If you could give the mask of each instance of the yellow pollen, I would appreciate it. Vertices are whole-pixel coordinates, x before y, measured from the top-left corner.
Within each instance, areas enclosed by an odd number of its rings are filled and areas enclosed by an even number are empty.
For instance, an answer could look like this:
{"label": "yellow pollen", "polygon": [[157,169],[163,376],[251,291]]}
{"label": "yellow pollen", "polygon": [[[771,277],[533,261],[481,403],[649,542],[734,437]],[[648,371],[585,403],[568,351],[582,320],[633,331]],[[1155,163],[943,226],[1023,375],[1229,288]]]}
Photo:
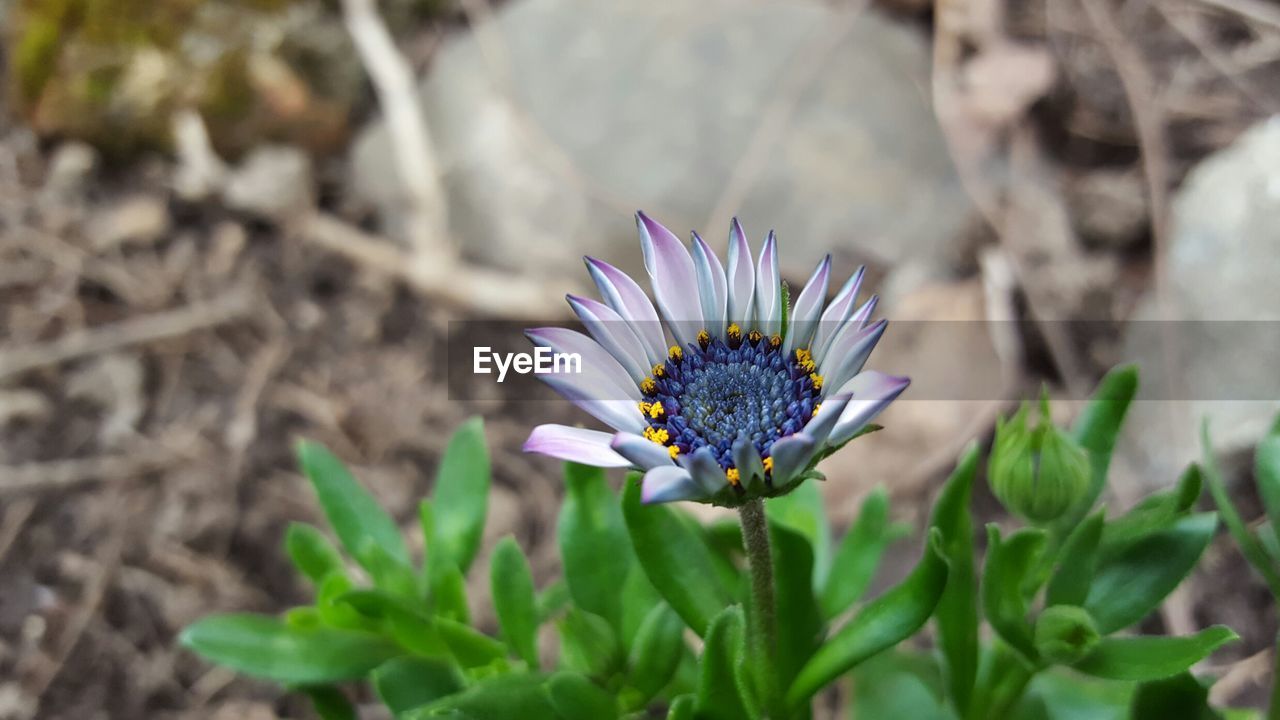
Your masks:
{"label": "yellow pollen", "polygon": [[821,403],[819,403],[814,406],[812,413],[813,417],[817,415],[821,407]]}
{"label": "yellow pollen", "polygon": [[823,376],[814,372],[809,375],[815,390],[821,390],[823,383]]}
{"label": "yellow pollen", "polygon": [[771,474],[773,467],[773,461],[772,457],[768,457],[763,459],[763,465],[764,469],[767,474]]}
{"label": "yellow pollen", "polygon": [[710,344],[711,336],[707,330],[704,329],[699,331],[697,338],[699,345],[704,349]]}
{"label": "yellow pollen", "polygon": [[752,330],[748,335],[748,340],[753,343],[757,343],[761,340],[763,336],[760,332],[756,330]]}
{"label": "yellow pollen", "polygon": [[644,429],[643,434],[646,439],[661,445],[665,445],[669,438],[669,434],[667,430],[662,428],[654,428],[650,426]]}
{"label": "yellow pollen", "polygon": [[652,406],[652,403],[645,401],[641,401],[638,406],[642,414],[648,415]]}
{"label": "yellow pollen", "polygon": [[673,359],[678,360],[682,358],[683,352],[682,348],[676,345],[674,345],[669,348],[669,356]]}
{"label": "yellow pollen", "polygon": [[806,372],[811,374],[816,368],[815,363],[811,360],[804,360],[798,362],[798,366]]}
{"label": "yellow pollen", "polygon": [[674,445],[668,446],[668,451],[671,458],[674,459],[680,454],[680,450],[678,446]]}
{"label": "yellow pollen", "polygon": [[733,339],[739,339],[741,336],[741,328],[735,323],[731,323],[728,327],[726,332],[729,337]]}
{"label": "yellow pollen", "polygon": [[656,382],[651,378],[645,378],[640,383],[640,388],[645,395],[653,395],[656,391]]}
{"label": "yellow pollen", "polygon": [[665,410],[661,402],[660,401],[652,403],[647,412],[650,418],[656,419],[660,417],[664,414]]}
{"label": "yellow pollen", "polygon": [[795,357],[798,362],[803,363],[811,360],[812,356],[810,350],[803,348],[799,348],[795,350]]}
{"label": "yellow pollen", "polygon": [[656,377],[661,377],[665,375],[665,368],[663,364],[656,364],[652,369],[652,375]]}
{"label": "yellow pollen", "polygon": [[775,348],[780,346],[782,342],[782,337],[776,334],[770,337],[770,345]]}
{"label": "yellow pollen", "polygon": [[736,486],[740,483],[740,474],[738,468],[730,468],[726,470],[726,479],[729,484]]}

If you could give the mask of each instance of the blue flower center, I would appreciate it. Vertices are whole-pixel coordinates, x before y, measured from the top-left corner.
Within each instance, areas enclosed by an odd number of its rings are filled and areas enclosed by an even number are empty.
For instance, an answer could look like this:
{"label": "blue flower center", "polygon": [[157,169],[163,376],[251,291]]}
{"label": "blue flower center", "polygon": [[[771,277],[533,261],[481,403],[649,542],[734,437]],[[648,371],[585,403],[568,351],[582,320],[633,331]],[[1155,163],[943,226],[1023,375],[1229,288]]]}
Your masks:
{"label": "blue flower center", "polygon": [[667,360],[654,368],[653,375],[640,383],[646,399],[639,405],[649,424],[644,436],[669,448],[672,457],[689,454],[708,446],[732,485],[737,485],[737,476],[731,448],[740,437],[750,440],[770,469],[770,451],[774,441],[798,432],[810,420],[820,401],[822,378],[814,372],[815,368],[807,349],[784,353],[780,337],[767,338],[754,331],[744,337],[736,326],[730,327],[725,340],[700,333],[698,343],[672,348]]}

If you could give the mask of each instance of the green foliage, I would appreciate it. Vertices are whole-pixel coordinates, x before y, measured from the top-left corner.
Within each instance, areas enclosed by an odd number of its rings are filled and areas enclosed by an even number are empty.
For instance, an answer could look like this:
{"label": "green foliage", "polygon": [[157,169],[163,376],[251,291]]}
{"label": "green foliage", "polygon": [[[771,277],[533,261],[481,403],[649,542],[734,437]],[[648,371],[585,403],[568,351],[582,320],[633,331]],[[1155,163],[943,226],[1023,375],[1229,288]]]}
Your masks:
{"label": "green foliage", "polygon": [[[488,580],[500,637],[474,627],[467,596],[469,572],[479,554],[491,479],[480,420],[467,421],[447,445],[433,495],[418,506],[427,557],[411,558],[398,526],[334,456],[315,444],[302,443],[298,455],[338,545],[321,529],[295,522],[285,533],[285,552],[314,589],[314,604],[291,609],[281,618],[238,614],[207,617],[185,630],[181,643],[210,660],[308,695],[322,719],[355,717],[344,683],[366,681],[396,718],[603,720],[661,716],[674,720],[811,720],[816,696],[841,677],[852,679],[851,717],[938,720],[1074,720],[1225,717],[1209,707],[1207,685],[1186,672],[1236,635],[1222,626],[1181,637],[1127,635],[1189,575],[1216,531],[1218,513],[1195,512],[1203,484],[1209,486],[1226,525],[1266,580],[1277,568],[1280,544],[1280,422],[1258,447],[1255,475],[1270,521],[1252,529],[1234,510],[1211,454],[1167,488],[1113,518],[1096,505],[1126,409],[1136,393],[1137,370],[1122,368],[1107,374],[1069,439],[1088,457],[1088,485],[1072,503],[1053,495],[1054,512],[1024,512],[1036,527],[988,525],[984,558],[976,540],[970,505],[980,473],[978,444],[968,447],[933,503],[920,561],[900,583],[864,603],[887,547],[905,532],[891,521],[886,490],[871,491],[844,536],[833,535],[817,482],[804,482],[755,513],[751,558],[769,557],[774,617],[751,582],[741,527],[736,523],[701,525],[677,507],[641,504],[638,477],[628,478],[619,497],[601,469],[568,464],[556,534],[564,575],[538,588],[528,560],[513,537],[502,538],[490,552]],[[936,622],[935,650],[924,654],[903,645],[931,619]],[[1067,437],[1041,421],[1039,451]]]}

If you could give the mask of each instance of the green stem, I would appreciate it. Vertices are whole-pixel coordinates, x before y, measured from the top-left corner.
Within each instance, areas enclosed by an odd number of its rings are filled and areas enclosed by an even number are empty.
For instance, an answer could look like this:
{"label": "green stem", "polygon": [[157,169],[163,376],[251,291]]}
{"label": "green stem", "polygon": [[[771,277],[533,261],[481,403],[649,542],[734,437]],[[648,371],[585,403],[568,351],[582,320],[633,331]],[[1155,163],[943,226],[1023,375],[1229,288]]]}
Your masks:
{"label": "green stem", "polygon": [[762,500],[757,498],[747,502],[739,508],[745,550],[751,578],[752,598],[748,637],[755,673],[768,716],[780,717],[780,693],[774,668],[774,660],[777,644],[777,625],[773,565],[767,521]]}

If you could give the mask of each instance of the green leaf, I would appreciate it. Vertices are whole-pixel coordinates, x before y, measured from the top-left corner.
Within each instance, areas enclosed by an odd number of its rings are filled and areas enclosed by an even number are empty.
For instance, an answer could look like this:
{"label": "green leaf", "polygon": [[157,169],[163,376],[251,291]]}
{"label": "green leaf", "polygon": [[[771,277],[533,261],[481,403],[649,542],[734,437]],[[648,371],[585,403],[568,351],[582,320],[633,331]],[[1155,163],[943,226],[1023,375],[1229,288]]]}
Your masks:
{"label": "green leaf", "polygon": [[383,703],[397,716],[411,710],[461,691],[464,687],[462,679],[453,665],[440,659],[412,657],[402,657],[388,661],[374,670],[371,676],[372,684]]}
{"label": "green leaf", "polygon": [[1096,621],[1099,631],[1105,635],[1138,622],[1156,607],[1191,571],[1213,536],[1217,523],[1215,513],[1204,513],[1185,517],[1166,529],[1150,535],[1134,543],[1114,556],[1103,559],[1096,571],[1085,606]]}
{"label": "green leaf", "polygon": [[883,486],[876,486],[863,502],[857,519],[843,538],[832,562],[832,569],[821,588],[820,603],[825,618],[831,619],[845,611],[865,593],[873,578],[886,548],[890,541],[888,514],[888,494]]}
{"label": "green leaf", "polygon": [[1091,474],[1089,490],[1078,504],[1054,525],[1056,537],[1065,537],[1089,512],[1105,487],[1109,465],[1118,435],[1129,407],[1136,394],[1138,385],[1138,370],[1136,364],[1115,367],[1103,377],[1073,428],[1073,435],[1090,456]]}
{"label": "green leaf", "polygon": [[695,716],[700,720],[741,720],[750,717],[742,696],[743,673],[741,666],[746,654],[744,635],[745,624],[741,607],[734,605],[724,609],[712,622],[707,630],[695,707]]}
{"label": "green leaf", "polygon": [[308,696],[317,715],[323,720],[358,720],[356,710],[340,689],[331,685],[307,685],[297,689]]}
{"label": "green leaf", "polygon": [[608,677],[619,669],[623,660],[621,645],[611,625],[601,617],[577,608],[572,608],[558,624],[562,643],[561,662],[567,668],[595,678],[603,679]]}
{"label": "green leaf", "polygon": [[552,705],[563,720],[607,720],[618,717],[618,708],[614,697],[580,674],[569,672],[559,672],[548,681],[548,688]]}
{"label": "green leaf", "polygon": [[1059,566],[1047,586],[1046,605],[1082,605],[1087,598],[1096,568],[1099,543],[1103,533],[1105,510],[1099,510],[1086,518],[1069,536],[1061,552]]}
{"label": "green leaf", "polygon": [[642,505],[638,480],[629,479],[624,493],[623,512],[637,557],[654,587],[695,633],[704,636],[711,622],[732,600],[718,580],[711,552],[700,535],[677,517],[672,509],[663,505]]}
{"label": "green leaf", "polygon": [[671,703],[668,710],[667,720],[694,720],[696,700],[695,696],[691,694],[686,694],[674,698]]}
{"label": "green leaf", "polygon": [[410,565],[388,554],[386,550],[368,538],[365,538],[356,557],[359,563],[368,570],[376,586],[394,595],[410,600],[420,600],[419,578]]}
{"label": "green leaf", "polygon": [[922,560],[904,581],[867,605],[821,647],[801,670],[787,693],[787,704],[798,708],[825,686],[864,660],[900,642],[915,633],[932,614],[944,590],[948,573],[941,532],[934,528],[930,533]]}
{"label": "green leaf", "polygon": [[930,523],[942,532],[943,549],[949,564],[946,587],[935,611],[940,647],[944,658],[949,695],[960,714],[967,712],[972,696],[978,663],[978,590],[974,562],[975,553],[970,505],[973,485],[979,458],[979,447],[973,442],[965,451],[935,502]]}
{"label": "green leaf", "polygon": [[1105,555],[1117,553],[1130,544],[1153,533],[1167,528],[1190,513],[1199,497],[1203,486],[1202,474],[1199,466],[1192,464],[1182,473],[1176,486],[1172,490],[1154,493],[1145,498],[1122,516],[1104,525],[1100,551]]}
{"label": "green leaf", "polygon": [[1255,456],[1255,481],[1273,532],[1276,544],[1280,544],[1280,416],[1278,416],[1270,431],[1257,446]]}
{"label": "green leaf", "polygon": [[621,629],[622,597],[620,591],[626,580],[632,561],[631,543],[617,502],[606,481],[603,469],[572,463],[565,463],[566,496],[561,508],[557,526],[557,534],[566,580],[573,601],[580,608],[605,618],[617,629]]}
{"label": "green leaf", "polygon": [[553,705],[546,684],[546,676],[535,674],[508,674],[489,678],[459,693],[453,694],[402,715],[405,720],[440,720],[444,718],[457,720],[563,720]]}
{"label": "green leaf", "polygon": [[825,630],[825,625],[812,590],[814,556],[807,539],[792,528],[771,523],[770,530],[774,569],[777,627],[778,633],[775,651],[774,668],[777,675],[777,687],[786,688],[820,644]]}
{"label": "green leaf", "polygon": [[434,613],[438,616],[466,624],[471,620],[466,594],[466,581],[463,573],[454,563],[451,557],[441,554],[436,554],[428,559],[427,567],[430,602]]}
{"label": "green leaf", "polygon": [[940,698],[941,680],[938,669],[931,658],[896,652],[886,652],[862,664],[853,672],[852,720],[900,719],[909,720],[953,720],[956,716],[945,707]]}
{"label": "green leaf", "polygon": [[768,519],[796,531],[804,537],[812,548],[814,576],[810,584],[815,588],[825,585],[831,567],[832,551],[831,532],[825,511],[825,505],[817,481],[803,481],[786,495],[770,499],[765,505]]}
{"label": "green leaf", "polygon": [[982,585],[982,597],[984,612],[988,621],[1003,640],[1033,663],[1037,659],[1032,626],[1028,619],[1028,603],[1025,590],[1029,579],[1033,576],[1047,539],[1045,532],[1035,528],[1022,528],[1003,540],[996,525],[987,525],[988,534],[987,556]]}
{"label": "green leaf", "polygon": [[342,609],[374,622],[374,626],[384,629],[402,646],[414,653],[434,657],[451,657],[452,653],[448,646],[440,636],[436,623],[424,610],[399,597],[379,589],[362,588],[348,591],[331,599],[333,607]]}
{"label": "green leaf", "polygon": [[1209,706],[1209,688],[1189,673],[1185,672],[1163,679],[1141,683],[1134,694],[1130,715],[1131,720],[1166,720],[1170,718],[1184,718],[1188,720],[1218,720],[1221,716]]}
{"label": "green leaf", "polygon": [[683,639],[684,625],[678,615],[665,603],[655,605],[639,628],[629,656],[629,684],[639,692],[643,701],[649,700],[668,684],[674,676],[686,647]]}
{"label": "green leaf", "polygon": [[563,580],[555,580],[538,593],[537,600],[538,615],[539,623],[545,622],[558,615],[570,606],[571,600],[567,585]]}
{"label": "green leaf", "polygon": [[1129,720],[1128,711],[1134,686],[1132,684],[1093,680],[1073,672],[1051,671],[1038,673],[1030,682],[1023,702],[1011,715],[1011,720]]}
{"label": "green leaf", "polygon": [[523,552],[513,537],[508,536],[500,540],[493,553],[490,566],[493,603],[504,637],[519,657],[525,661],[531,669],[537,670],[539,666],[536,636],[539,624],[534,585],[528,562]]}
{"label": "green leaf", "polygon": [[1237,635],[1226,626],[1212,626],[1194,635],[1176,637],[1150,636],[1104,638],[1090,655],[1075,665],[1075,669],[1086,674],[1113,680],[1145,681],[1163,678],[1183,672],[1225,644],[1238,639]]}
{"label": "green leaf", "polygon": [[434,621],[437,632],[457,661],[464,668],[473,668],[491,665],[506,658],[507,650],[504,644],[465,624],[438,616]]}
{"label": "green leaf", "polygon": [[[1204,467],[1210,491],[1222,520],[1243,555],[1265,581],[1275,597],[1280,597],[1280,571],[1273,562],[1267,551],[1257,537],[1246,525],[1229,496],[1225,482],[1218,468],[1209,432],[1209,423],[1207,417],[1202,424],[1202,448]],[[1258,489],[1261,494],[1266,484],[1263,478],[1263,472],[1257,474]],[[1257,459],[1262,459],[1262,445],[1259,445]],[[1258,471],[1264,470],[1262,463],[1258,463]]]}
{"label": "green leaf", "polygon": [[624,647],[629,651],[633,649],[641,626],[655,607],[664,603],[650,582],[642,567],[637,563],[632,563],[622,589],[622,606],[621,637]]}
{"label": "green leaf", "polygon": [[326,577],[317,590],[316,603],[316,611],[324,625],[339,628],[376,630],[376,624],[339,599],[354,589],[354,582],[343,574],[333,573]]}
{"label": "green leaf", "polygon": [[377,635],[360,631],[331,628],[294,628],[275,618],[249,614],[226,614],[206,617],[187,627],[180,636],[181,644],[209,660],[246,674],[288,684],[317,684],[361,677],[378,665],[402,652],[396,645]]}
{"label": "green leaf", "polygon": [[305,523],[293,522],[287,528],[285,536],[285,549],[292,563],[300,572],[318,586],[331,572],[344,572],[343,559],[337,550],[319,529]]}
{"label": "green leaf", "polygon": [[429,552],[443,552],[465,576],[479,548],[484,527],[491,478],[490,463],[485,441],[482,417],[473,417],[464,423],[454,434],[447,445],[440,463],[432,496],[436,511],[434,535],[429,537]]}
{"label": "green leaf", "polygon": [[297,452],[302,470],[311,482],[330,525],[349,554],[359,561],[362,547],[368,539],[380,547],[389,555],[407,564],[409,557],[397,524],[358,483],[342,463],[323,446],[304,440],[298,446]]}

